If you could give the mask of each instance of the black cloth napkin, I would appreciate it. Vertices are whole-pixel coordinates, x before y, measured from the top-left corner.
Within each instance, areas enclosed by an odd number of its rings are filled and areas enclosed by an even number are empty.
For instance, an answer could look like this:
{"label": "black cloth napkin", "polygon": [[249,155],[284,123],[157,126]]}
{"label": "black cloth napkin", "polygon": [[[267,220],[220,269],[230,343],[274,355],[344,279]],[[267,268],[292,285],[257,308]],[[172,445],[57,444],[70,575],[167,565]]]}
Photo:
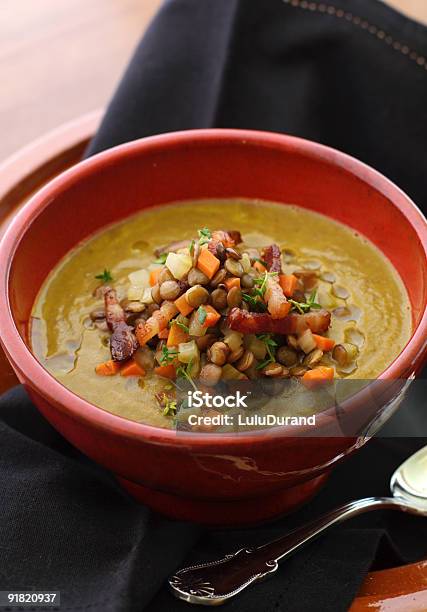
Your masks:
{"label": "black cloth napkin", "polygon": [[[425,209],[427,204],[424,190],[427,86],[427,30],[375,0],[337,0],[331,3],[275,0],[172,0],[165,3],[137,49],[99,130],[88,150],[89,155],[122,142],[159,132],[200,127],[239,127],[283,131],[323,142],[355,155],[392,178]],[[375,439],[336,469],[322,492],[303,509],[274,523],[249,530],[207,531],[196,525],[170,521],[138,505],[116,485],[113,477],[77,452],[43,420],[21,387],[0,397],[0,589],[61,590],[61,610],[185,610],[189,605],[174,599],[165,588],[166,577],[179,565],[216,557],[245,545],[262,543],[351,498],[387,494],[389,475],[407,456],[427,442],[426,420],[412,394],[388,427],[388,438]],[[252,588],[228,605],[228,610],[263,611],[346,611],[368,570],[427,557],[427,521],[393,512],[375,512],[338,527],[282,565],[274,578]],[[414,431],[414,437],[397,437],[397,433]]]}

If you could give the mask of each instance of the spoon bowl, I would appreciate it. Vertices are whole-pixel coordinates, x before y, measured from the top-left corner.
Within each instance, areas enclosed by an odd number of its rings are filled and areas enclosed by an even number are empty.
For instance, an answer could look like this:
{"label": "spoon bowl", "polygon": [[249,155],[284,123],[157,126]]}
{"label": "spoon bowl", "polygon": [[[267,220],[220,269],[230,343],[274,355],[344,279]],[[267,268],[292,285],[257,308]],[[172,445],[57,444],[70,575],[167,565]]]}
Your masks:
{"label": "spoon bowl", "polygon": [[355,500],[333,510],[304,526],[293,531],[278,539],[258,547],[241,549],[218,560],[181,569],[169,578],[169,586],[175,596],[190,603],[206,605],[218,605],[226,602],[250,585],[271,575],[278,569],[278,563],[291,555],[304,545],[313,540],[329,528],[350,518],[372,510],[382,509],[394,509],[421,516],[427,517],[427,446],[425,446],[400,465],[391,477],[390,486],[392,497],[373,497]]}
{"label": "spoon bowl", "polygon": [[399,466],[391,477],[390,488],[392,494],[394,498],[401,498],[418,507],[427,513],[427,445],[407,459],[404,463]]}

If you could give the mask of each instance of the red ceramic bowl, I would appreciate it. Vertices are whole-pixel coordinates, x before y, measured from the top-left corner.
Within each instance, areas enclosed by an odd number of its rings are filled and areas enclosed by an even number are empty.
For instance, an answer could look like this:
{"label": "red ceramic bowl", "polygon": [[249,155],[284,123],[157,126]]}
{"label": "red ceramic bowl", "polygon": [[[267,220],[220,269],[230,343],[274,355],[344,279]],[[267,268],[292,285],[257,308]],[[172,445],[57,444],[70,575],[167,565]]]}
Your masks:
{"label": "red ceramic bowl", "polygon": [[[132,422],[99,409],[60,385],[35,359],[28,346],[27,328],[34,300],[47,274],[72,247],[105,225],[119,220],[143,208],[178,200],[212,197],[249,197],[296,204],[331,216],[367,236],[388,256],[404,280],[412,304],[413,335],[406,347],[380,378],[411,378],[425,362],[427,319],[427,223],[418,209],[400,189],[374,170],[344,154],[312,142],[277,134],[234,130],[203,130],[160,135],[116,147],[81,163],[59,176],[36,194],[11,223],[0,245],[0,337],[5,351],[20,380],[46,419],[84,453],[116,474],[123,486],[141,501],[170,516],[217,524],[241,524],[268,519],[298,506],[317,491],[335,463],[361,445],[361,438],[329,435],[331,420],[319,418],[317,436],[298,438],[286,428],[234,435],[179,433]],[[380,405],[375,418],[383,413]],[[388,400],[398,395],[397,389]]]}

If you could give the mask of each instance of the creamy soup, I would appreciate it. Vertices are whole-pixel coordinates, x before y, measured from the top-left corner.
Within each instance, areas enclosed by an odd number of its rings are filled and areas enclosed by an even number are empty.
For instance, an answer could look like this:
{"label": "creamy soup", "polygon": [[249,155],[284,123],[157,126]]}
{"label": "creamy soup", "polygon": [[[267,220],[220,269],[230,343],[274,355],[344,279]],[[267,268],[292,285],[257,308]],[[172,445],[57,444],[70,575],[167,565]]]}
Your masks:
{"label": "creamy soup", "polygon": [[[182,410],[175,396],[178,379],[205,391],[228,381],[280,382],[309,391],[336,378],[375,379],[399,354],[411,335],[410,307],[405,288],[391,264],[373,244],[353,230],[326,217],[298,207],[259,201],[235,199],[179,203],[148,209],[94,235],[67,254],[48,277],[34,306],[31,328],[32,349],[39,360],[64,386],[101,408],[129,419],[161,427],[173,427]],[[300,401],[284,407],[278,395],[262,408],[298,413],[314,409]]]}

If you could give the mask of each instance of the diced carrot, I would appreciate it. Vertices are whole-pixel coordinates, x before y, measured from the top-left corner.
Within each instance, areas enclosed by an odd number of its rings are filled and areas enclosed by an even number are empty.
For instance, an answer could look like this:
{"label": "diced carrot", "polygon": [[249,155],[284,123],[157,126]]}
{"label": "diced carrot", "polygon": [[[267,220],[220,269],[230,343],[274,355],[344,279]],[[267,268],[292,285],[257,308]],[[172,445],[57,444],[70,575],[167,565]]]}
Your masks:
{"label": "diced carrot", "polygon": [[174,303],[178,309],[181,314],[181,315],[186,316],[191,313],[194,309],[194,307],[190,306],[187,301],[185,297],[185,294],[184,294],[174,301]]}
{"label": "diced carrot", "polygon": [[281,318],[284,318],[290,311],[292,307],[292,305],[290,302],[286,302],[281,304]]}
{"label": "diced carrot", "polygon": [[145,371],[136,361],[132,360],[127,363],[121,368],[120,375],[125,377],[130,376],[145,376],[146,372]]}
{"label": "diced carrot", "polygon": [[298,279],[295,275],[291,274],[287,275],[282,273],[279,277],[279,283],[282,289],[285,296],[288,297],[292,297],[297,287]]}
{"label": "diced carrot", "polygon": [[208,305],[204,305],[200,308],[202,308],[206,311],[207,315],[205,320],[203,324],[203,327],[211,327],[215,325],[217,323],[221,316],[212,306]]}
{"label": "diced carrot", "polygon": [[240,278],[236,277],[232,277],[225,279],[224,283],[226,286],[228,291],[229,291],[234,287],[240,288]]}
{"label": "diced carrot", "polygon": [[308,388],[313,388],[321,384],[323,384],[333,380],[334,376],[334,368],[325,366],[319,366],[314,369],[308,370],[302,377],[302,381],[304,385]]}
{"label": "diced carrot", "polygon": [[266,267],[260,262],[259,261],[255,261],[253,265],[253,266],[257,271],[262,273],[267,271]]}
{"label": "diced carrot", "polygon": [[115,375],[119,372],[120,368],[120,363],[112,360],[108,360],[108,361],[98,364],[95,369],[96,374],[103,376],[111,376]]}
{"label": "diced carrot", "polygon": [[210,279],[215,275],[218,270],[220,266],[220,260],[207,249],[201,249],[197,262],[197,268],[201,271]]}
{"label": "diced carrot", "polygon": [[331,351],[334,347],[335,346],[335,342],[333,339],[323,336],[315,334],[312,334],[318,348],[325,352]]}
{"label": "diced carrot", "polygon": [[159,275],[162,269],[160,266],[157,268],[155,268],[150,271],[149,279],[150,285],[151,286],[153,286],[157,284]]}
{"label": "diced carrot", "polygon": [[174,365],[170,364],[169,365],[159,366],[154,368],[154,372],[158,375],[167,378],[171,379],[175,379],[176,377],[176,369]]}
{"label": "diced carrot", "polygon": [[160,339],[167,339],[169,335],[169,330],[170,329],[166,328],[162,330],[158,333],[159,340]]}
{"label": "diced carrot", "polygon": [[181,343],[184,343],[188,341],[189,337],[188,333],[180,326],[172,322],[172,324],[170,328],[168,337],[167,342],[167,347],[177,346]]}

